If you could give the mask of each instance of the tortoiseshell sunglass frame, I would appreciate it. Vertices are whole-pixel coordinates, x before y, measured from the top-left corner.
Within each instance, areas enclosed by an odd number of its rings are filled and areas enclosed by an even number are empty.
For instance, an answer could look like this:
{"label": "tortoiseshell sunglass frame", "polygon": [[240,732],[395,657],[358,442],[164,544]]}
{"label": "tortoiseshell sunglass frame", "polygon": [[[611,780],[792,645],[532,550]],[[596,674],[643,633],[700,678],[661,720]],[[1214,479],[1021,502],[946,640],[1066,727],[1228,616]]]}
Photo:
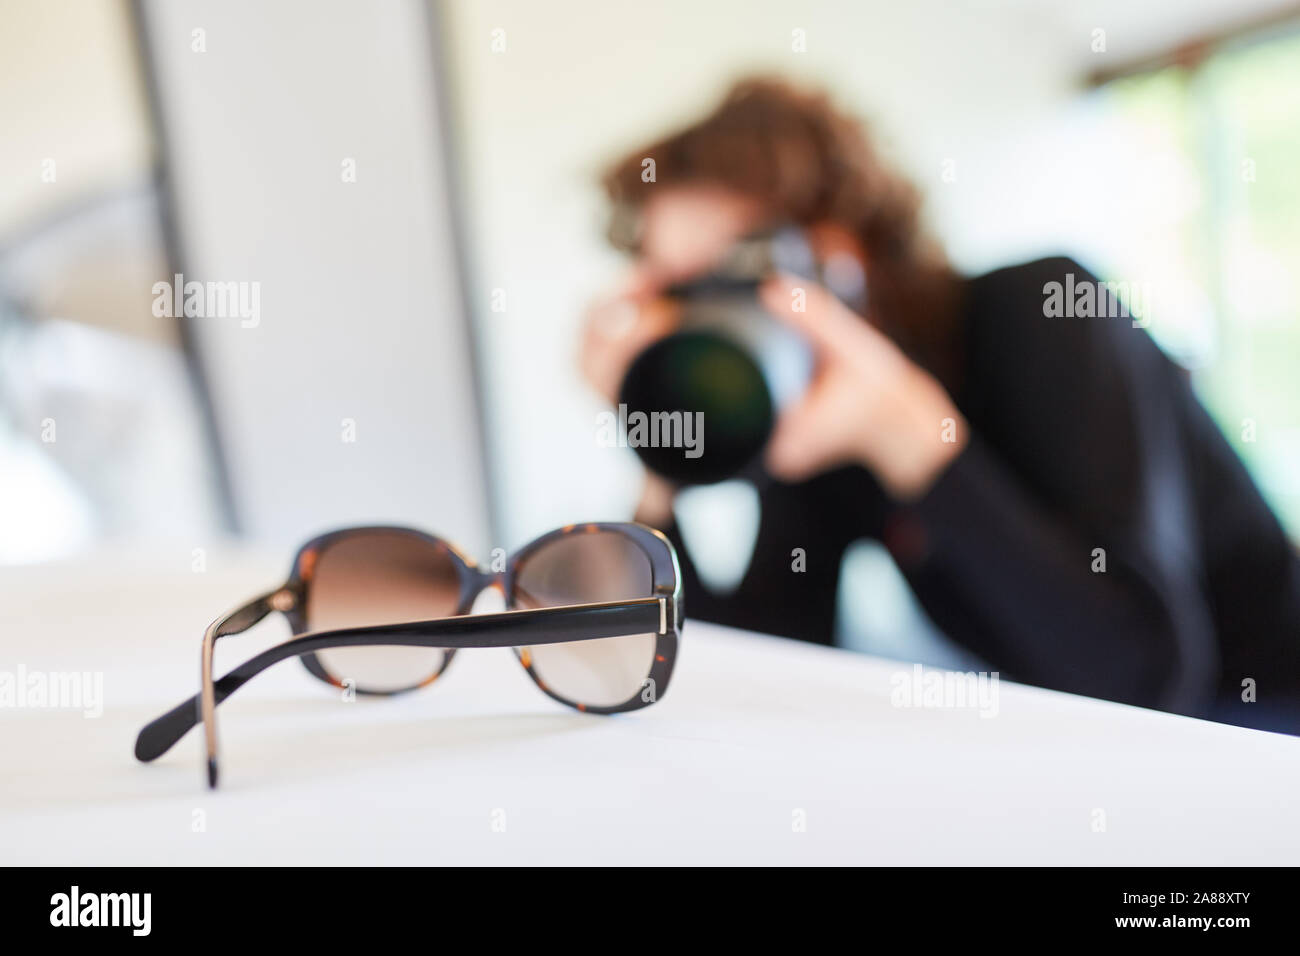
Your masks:
{"label": "tortoiseshell sunglass frame", "polygon": [[[208,786],[215,788],[218,781],[215,707],[263,669],[290,657],[299,657],[312,676],[337,687],[344,684],[324,667],[316,652],[330,648],[368,646],[414,646],[444,649],[443,661],[436,672],[411,686],[390,690],[355,689],[357,693],[388,697],[430,685],[447,669],[459,648],[511,647],[534,683],[553,700],[590,714],[612,714],[639,709],[657,701],[666,690],[674,668],[684,616],[682,581],[676,553],[662,532],[636,523],[597,522],[566,526],[539,537],[509,556],[503,572],[486,571],[449,541],[408,527],[371,526],[342,529],[317,536],[298,550],[287,582],[214,621],[204,633],[200,692],[143,727],[136,741],[135,756],[146,763],[165,753],[198,723],[205,725]],[[329,547],[351,537],[378,534],[408,536],[428,544],[451,560],[459,579],[458,603],[454,615],[433,620],[309,632],[306,610],[317,560]],[[652,571],[652,593],[643,598],[559,607],[519,608],[517,599],[519,571],[535,553],[563,537],[612,532],[632,541],[647,557]],[[590,640],[655,633],[654,660],[642,686],[654,688],[648,695],[640,691],[618,705],[598,706],[566,698],[547,685],[534,667],[528,646]],[[274,611],[285,615],[294,637],[261,653],[218,679],[213,679],[213,648],[217,639],[250,629]],[[508,610],[490,614],[468,614],[480,593],[492,587],[501,588]]]}

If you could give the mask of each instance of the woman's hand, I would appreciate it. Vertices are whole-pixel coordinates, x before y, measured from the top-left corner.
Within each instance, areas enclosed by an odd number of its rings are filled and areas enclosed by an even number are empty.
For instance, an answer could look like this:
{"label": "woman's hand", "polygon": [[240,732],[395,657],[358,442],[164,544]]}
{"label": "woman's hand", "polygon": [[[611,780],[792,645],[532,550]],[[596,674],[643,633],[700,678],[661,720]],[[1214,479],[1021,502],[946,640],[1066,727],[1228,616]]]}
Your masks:
{"label": "woman's hand", "polygon": [[[845,463],[866,466],[894,498],[908,500],[922,496],[968,442],[968,425],[943,387],[933,376],[912,361],[887,337],[815,283],[796,277],[778,276],[765,283],[760,293],[766,309],[802,333],[815,350],[817,366],[813,382],[799,401],[781,414],[766,453],[767,470],[782,480],[798,481]],[[803,290],[804,311],[794,311],[797,290]]]}
{"label": "woman's hand", "polygon": [[587,311],[578,362],[584,378],[611,406],[617,404],[620,385],[633,360],[649,345],[672,332],[678,323],[679,311],[675,303],[660,296],[652,283],[638,273],[633,273],[618,292],[598,301]]}
{"label": "woman's hand", "polygon": [[[633,360],[652,343],[669,334],[677,327],[679,316],[677,304],[656,295],[656,285],[635,272],[619,292],[595,303],[588,312],[578,361],[584,378],[610,405],[617,405],[620,385]],[[653,527],[665,526],[671,519],[676,488],[665,479],[647,470],[644,477],[642,492],[635,514],[635,520]]]}

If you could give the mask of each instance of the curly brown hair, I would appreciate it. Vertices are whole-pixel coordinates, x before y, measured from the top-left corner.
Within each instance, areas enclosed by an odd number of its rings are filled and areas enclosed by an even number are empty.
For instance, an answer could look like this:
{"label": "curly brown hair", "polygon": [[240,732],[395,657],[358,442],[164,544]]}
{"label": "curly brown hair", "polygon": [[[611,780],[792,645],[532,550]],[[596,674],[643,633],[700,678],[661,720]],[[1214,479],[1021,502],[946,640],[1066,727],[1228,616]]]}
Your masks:
{"label": "curly brown hair", "polygon": [[[610,167],[601,180],[614,209],[608,236],[614,245],[631,251],[636,243],[626,226],[628,213],[636,214],[656,185],[718,185],[759,201],[772,220],[805,225],[833,222],[857,236],[866,252],[871,319],[909,354],[951,386],[956,367],[956,329],[962,283],[936,244],[924,233],[920,221],[920,196],[915,187],[881,162],[860,121],[836,108],[824,92],[800,89],[780,78],[752,77],[737,81],[714,111],[693,125],[630,153]],[[655,182],[643,182],[643,161],[654,159]]]}

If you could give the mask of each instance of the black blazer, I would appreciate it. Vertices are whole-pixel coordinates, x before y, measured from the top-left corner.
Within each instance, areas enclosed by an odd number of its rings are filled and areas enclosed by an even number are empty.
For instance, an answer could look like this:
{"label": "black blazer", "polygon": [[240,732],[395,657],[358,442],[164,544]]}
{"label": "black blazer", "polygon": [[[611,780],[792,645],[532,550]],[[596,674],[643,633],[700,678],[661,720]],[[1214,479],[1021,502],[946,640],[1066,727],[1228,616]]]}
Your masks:
{"label": "black blazer", "polygon": [[[1300,733],[1300,560],[1246,470],[1193,394],[1186,376],[1130,318],[1046,318],[1046,284],[1096,280],[1069,258],[1053,258],[999,270],[967,281],[962,326],[963,374],[954,400],[971,424],[972,440],[921,501],[902,507],[891,501],[865,469],[843,468],[794,486],[764,479],[759,490],[763,516],[753,558],[740,587],[726,597],[713,594],[699,581],[676,525],[665,529],[680,551],[690,617],[826,644],[832,642],[840,559],[849,543],[868,536],[885,542],[930,618],[951,637],[1011,679],[1060,690],[1247,725]],[[792,571],[792,551],[806,552],[806,571]],[[1243,702],[1243,681],[1254,681],[1255,702]]]}

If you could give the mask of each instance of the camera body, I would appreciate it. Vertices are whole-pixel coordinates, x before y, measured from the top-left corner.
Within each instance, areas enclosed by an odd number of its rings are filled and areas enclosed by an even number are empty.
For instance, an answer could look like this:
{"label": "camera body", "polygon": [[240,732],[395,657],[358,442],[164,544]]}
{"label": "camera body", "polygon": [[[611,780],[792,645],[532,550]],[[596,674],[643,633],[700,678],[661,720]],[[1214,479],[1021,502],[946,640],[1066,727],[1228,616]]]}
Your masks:
{"label": "camera body", "polygon": [[[682,305],[679,329],[645,349],[630,365],[619,392],[620,420],[650,425],[638,434],[627,427],[626,440],[650,469],[678,485],[707,484],[755,473],[779,412],[804,394],[814,371],[814,354],[805,338],[764,309],[757,294],[763,281],[779,272],[807,278],[823,285],[857,311],[865,309],[865,283],[860,263],[845,257],[819,264],[805,233],[792,226],[741,239],[708,274],[671,287],[666,293]],[[674,427],[684,421],[694,441],[688,450],[674,439]]]}

